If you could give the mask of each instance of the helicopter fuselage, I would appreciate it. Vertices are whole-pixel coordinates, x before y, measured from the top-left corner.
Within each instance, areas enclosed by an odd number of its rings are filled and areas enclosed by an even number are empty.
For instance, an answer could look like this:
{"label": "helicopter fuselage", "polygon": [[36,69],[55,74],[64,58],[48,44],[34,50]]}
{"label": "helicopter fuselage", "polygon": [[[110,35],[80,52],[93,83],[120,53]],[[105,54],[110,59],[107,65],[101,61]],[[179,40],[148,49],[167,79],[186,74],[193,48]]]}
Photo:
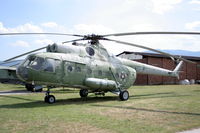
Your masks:
{"label": "helicopter fuselage", "polygon": [[[17,72],[18,77],[22,80],[28,83],[40,85],[55,86],[55,87],[60,86],[74,87],[84,89],[95,91],[113,91],[119,89],[127,89],[132,86],[136,78],[136,71],[132,68],[122,64],[122,62],[114,56],[110,56],[107,54],[102,54],[108,51],[99,50],[95,50],[98,48],[89,47],[85,47],[81,50],[79,46],[77,50],[73,48],[74,51],[68,49],[68,52],[64,53],[59,53],[49,52],[39,53],[28,56],[22,64],[18,67]],[[76,45],[72,47],[77,47]]]}
{"label": "helicopter fuselage", "polygon": [[[156,75],[178,77],[180,68],[183,62],[181,61],[173,71],[133,61],[116,57],[109,54],[105,48],[98,42],[95,44],[91,42],[86,44],[64,45],[59,45],[55,44],[47,46],[47,52],[33,54],[28,56],[18,67],[16,71],[18,77],[25,82],[34,85],[45,85],[49,88],[60,87],[71,87],[80,88],[80,97],[87,97],[88,91],[95,93],[101,93],[112,92],[118,94],[122,100],[127,100],[129,96],[127,89],[131,87],[135,83],[137,73],[146,74],[152,74]],[[49,91],[47,91],[45,102],[49,100],[54,97],[49,95]]]}

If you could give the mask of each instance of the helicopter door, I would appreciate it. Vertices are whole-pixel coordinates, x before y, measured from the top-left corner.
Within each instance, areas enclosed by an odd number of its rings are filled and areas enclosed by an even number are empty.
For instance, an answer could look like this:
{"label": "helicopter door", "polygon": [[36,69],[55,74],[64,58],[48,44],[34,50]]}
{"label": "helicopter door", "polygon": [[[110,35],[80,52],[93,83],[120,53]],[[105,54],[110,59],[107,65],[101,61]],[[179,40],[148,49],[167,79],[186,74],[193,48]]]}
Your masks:
{"label": "helicopter door", "polygon": [[86,65],[81,63],[69,62],[65,62],[64,65],[64,70],[65,74],[64,72],[63,83],[66,84],[76,86],[83,85],[83,84],[85,77]]}

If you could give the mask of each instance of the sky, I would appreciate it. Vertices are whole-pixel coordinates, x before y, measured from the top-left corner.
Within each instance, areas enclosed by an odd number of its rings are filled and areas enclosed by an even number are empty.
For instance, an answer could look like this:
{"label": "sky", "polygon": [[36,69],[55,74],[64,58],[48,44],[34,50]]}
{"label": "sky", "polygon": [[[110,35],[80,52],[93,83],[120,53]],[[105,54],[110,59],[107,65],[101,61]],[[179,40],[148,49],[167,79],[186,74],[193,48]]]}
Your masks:
{"label": "sky", "polygon": [[[68,33],[85,35],[90,34],[105,34],[127,32],[152,31],[200,31],[200,0],[17,0],[0,0],[0,33],[15,32],[51,32]],[[77,39],[78,38],[64,36],[28,35],[26,36],[0,36],[0,60],[4,60],[23,53],[54,43],[59,43],[73,39]],[[138,36],[114,37],[109,38],[142,45],[161,50],[170,49],[179,50],[200,51],[200,36],[176,35],[136,35]],[[109,42],[101,41],[101,42],[108,50],[110,52],[114,54],[118,54],[124,51],[144,51],[144,50],[137,48]]]}

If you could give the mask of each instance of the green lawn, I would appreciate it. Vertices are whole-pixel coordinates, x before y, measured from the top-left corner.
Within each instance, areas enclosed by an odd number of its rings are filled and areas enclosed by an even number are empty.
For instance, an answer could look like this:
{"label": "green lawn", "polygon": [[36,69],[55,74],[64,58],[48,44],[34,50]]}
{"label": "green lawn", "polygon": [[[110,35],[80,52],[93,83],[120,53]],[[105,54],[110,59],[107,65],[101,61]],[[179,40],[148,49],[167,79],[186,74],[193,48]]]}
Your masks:
{"label": "green lawn", "polygon": [[[57,100],[56,104],[48,104],[43,102],[44,94],[42,93],[35,93],[19,95],[12,95],[0,96],[0,132],[3,133],[11,132],[24,133],[39,133],[63,133],[61,132],[77,133],[81,132],[86,133],[90,132],[105,133],[105,132],[112,133],[118,132],[125,133],[146,133],[150,132],[155,133],[171,133],[196,128],[200,128],[200,85],[189,85],[185,86],[177,85],[164,85],[162,86],[135,86],[129,89],[130,97],[129,101],[120,101],[118,97],[111,93],[107,93],[105,97],[99,96],[97,97],[91,93],[87,99],[80,99],[78,90],[70,89],[56,89],[53,93]],[[0,84],[0,90],[20,90],[24,88],[19,85],[6,85]]]}

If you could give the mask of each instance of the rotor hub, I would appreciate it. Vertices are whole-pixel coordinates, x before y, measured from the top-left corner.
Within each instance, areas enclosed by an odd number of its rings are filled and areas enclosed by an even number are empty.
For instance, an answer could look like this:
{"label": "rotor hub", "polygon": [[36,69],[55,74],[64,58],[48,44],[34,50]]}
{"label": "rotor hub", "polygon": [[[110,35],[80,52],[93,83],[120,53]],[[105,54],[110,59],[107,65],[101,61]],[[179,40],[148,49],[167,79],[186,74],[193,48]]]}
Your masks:
{"label": "rotor hub", "polygon": [[101,35],[92,34],[90,35],[85,35],[83,38],[83,40],[106,40],[106,38],[105,38]]}

